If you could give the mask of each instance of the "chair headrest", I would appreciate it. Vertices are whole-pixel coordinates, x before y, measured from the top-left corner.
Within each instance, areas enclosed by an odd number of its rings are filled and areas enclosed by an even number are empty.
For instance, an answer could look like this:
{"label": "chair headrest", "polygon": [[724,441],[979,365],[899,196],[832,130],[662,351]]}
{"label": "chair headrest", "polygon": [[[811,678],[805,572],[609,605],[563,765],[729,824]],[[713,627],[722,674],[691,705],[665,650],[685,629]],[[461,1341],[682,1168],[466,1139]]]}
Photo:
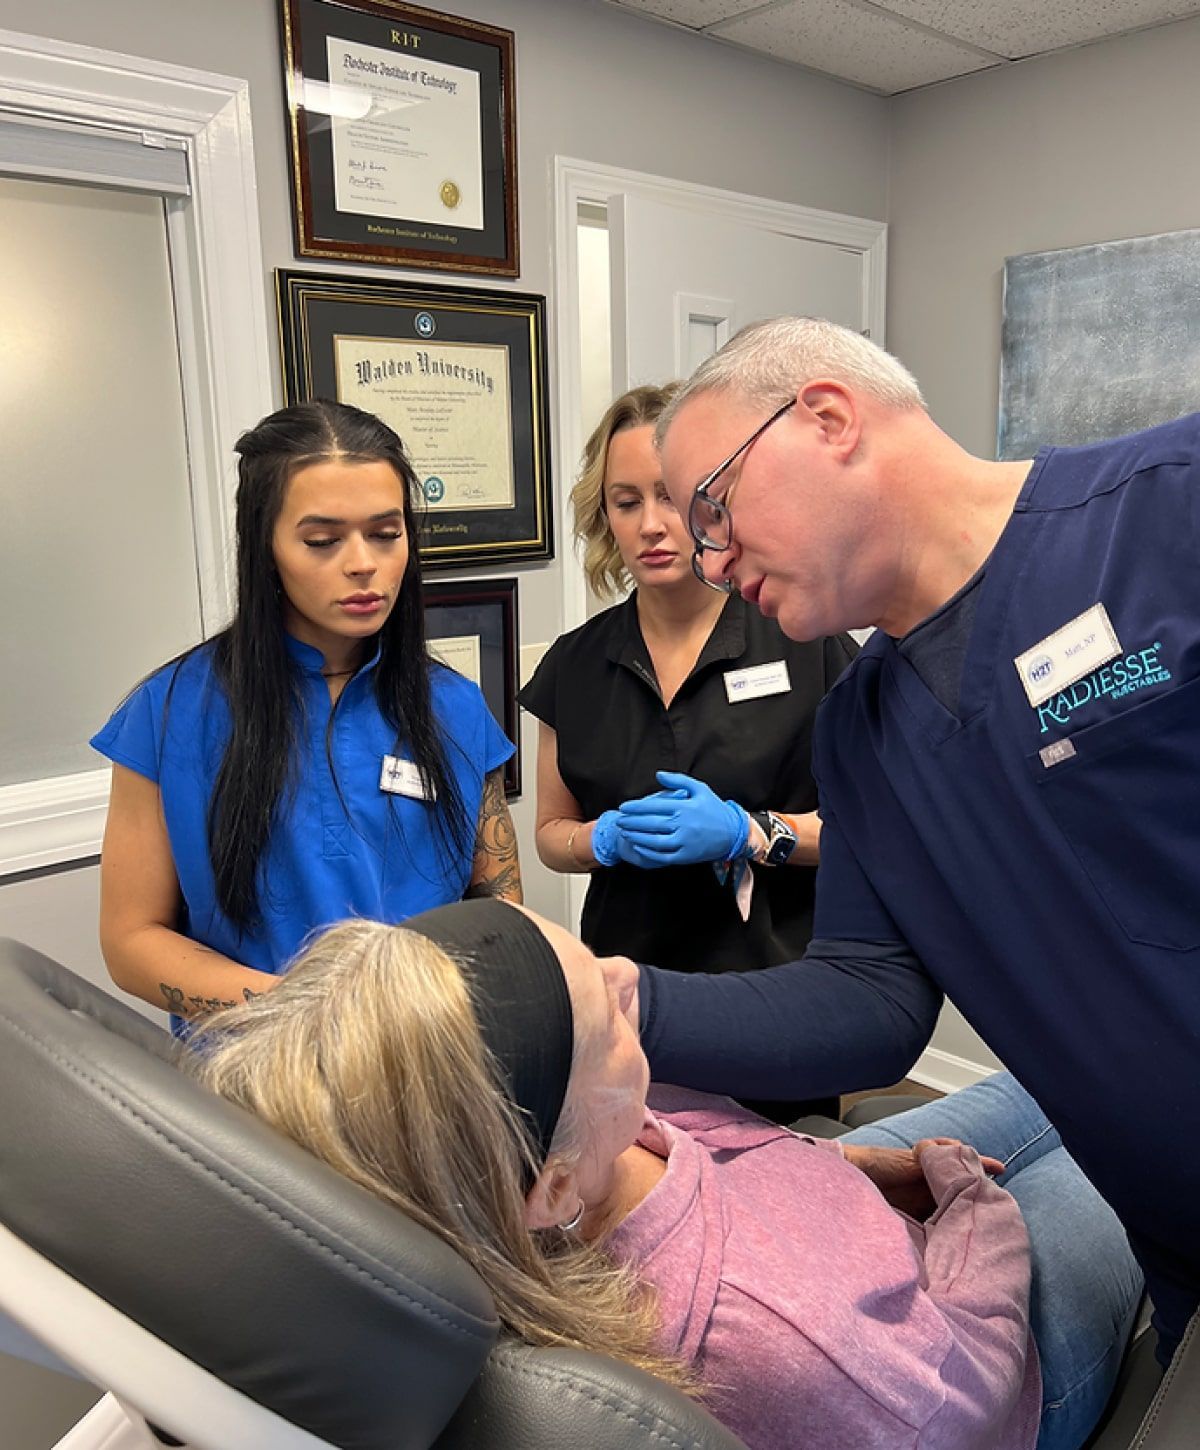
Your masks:
{"label": "chair headrest", "polygon": [[356,1450],[424,1450],[437,1436],[480,1371],[499,1333],[494,1307],[484,1284],[448,1246],[240,1109],[209,1092],[178,1070],[178,1044],[138,1013],[27,946],[0,938],[0,1219],[23,1240],[148,1330],[262,1405],[325,1440]]}

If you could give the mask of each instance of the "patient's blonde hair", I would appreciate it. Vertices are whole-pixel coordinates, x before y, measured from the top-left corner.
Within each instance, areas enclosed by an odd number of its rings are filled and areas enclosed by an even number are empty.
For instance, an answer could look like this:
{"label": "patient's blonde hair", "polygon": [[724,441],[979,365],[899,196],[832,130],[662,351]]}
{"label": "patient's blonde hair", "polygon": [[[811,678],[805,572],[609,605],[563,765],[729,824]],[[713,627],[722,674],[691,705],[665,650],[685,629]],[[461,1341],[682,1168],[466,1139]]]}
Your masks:
{"label": "patient's blonde hair", "polygon": [[601,598],[611,598],[629,586],[631,581],[609,525],[604,495],[604,484],[609,447],[614,436],[628,429],[655,424],[681,385],[677,381],[661,385],[644,385],[630,389],[611,404],[585,444],[580,475],[571,493],[575,537],[581,547],[584,572],[594,593]]}
{"label": "patient's blonde hair", "polygon": [[[353,920],[333,928],[316,940],[278,985],[260,997],[210,1018],[189,1061],[189,1070],[215,1091],[259,1116],[337,1170],[448,1242],[485,1280],[506,1330],[531,1344],[570,1347],[608,1353],[690,1390],[691,1378],[683,1366],[654,1349],[658,1318],[652,1297],[628,1271],[559,1230],[531,1231],[523,1221],[523,1174],[537,1166],[530,1137],[501,1088],[499,1068],[482,1041],[465,976],[453,959],[423,935],[370,922]],[[578,1153],[571,1111],[561,1118],[551,1151],[566,1159]]]}

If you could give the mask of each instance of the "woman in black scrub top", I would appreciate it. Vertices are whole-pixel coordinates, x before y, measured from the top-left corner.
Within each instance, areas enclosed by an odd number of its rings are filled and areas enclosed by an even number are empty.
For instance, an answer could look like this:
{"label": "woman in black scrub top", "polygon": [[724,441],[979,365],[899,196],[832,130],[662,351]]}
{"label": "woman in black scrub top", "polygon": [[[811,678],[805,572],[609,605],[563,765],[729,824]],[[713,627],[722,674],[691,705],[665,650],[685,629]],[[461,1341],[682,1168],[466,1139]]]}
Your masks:
{"label": "woman in black scrub top", "polygon": [[631,597],[555,641],[519,699],[539,720],[536,844],[542,862],[559,872],[591,872],[580,933],[592,950],[684,971],[748,970],[800,958],[810,938],[820,822],[810,764],[811,732],[816,706],[857,651],[847,635],[797,644],[739,597],[711,591],[693,574],[688,529],[667,496],[653,439],[654,424],[678,385],[634,388],[611,405],[585,447],[582,474],[572,493],[576,537],[583,543],[585,572],[596,594],[611,597],[633,584]]}

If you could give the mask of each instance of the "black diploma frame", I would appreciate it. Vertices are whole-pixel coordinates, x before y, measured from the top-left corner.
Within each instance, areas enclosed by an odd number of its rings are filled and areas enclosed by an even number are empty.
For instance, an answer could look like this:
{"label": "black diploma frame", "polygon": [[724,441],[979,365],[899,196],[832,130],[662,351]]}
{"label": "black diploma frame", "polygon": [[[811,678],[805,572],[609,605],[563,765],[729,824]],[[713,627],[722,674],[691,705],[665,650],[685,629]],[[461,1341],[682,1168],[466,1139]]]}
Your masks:
{"label": "black diploma frame", "polygon": [[290,404],[323,397],[337,399],[380,415],[401,437],[417,475],[426,506],[418,511],[422,568],[435,569],[553,558],[544,297],[512,292],[493,292],[280,270],[276,277],[285,399]]}
{"label": "black diploma frame", "polygon": [[494,718],[517,749],[504,768],[504,786],[507,797],[519,796],[521,788],[521,756],[517,701],[517,581],[514,577],[473,581],[443,581],[424,584],[424,611],[427,642],[436,654],[439,641],[447,642],[444,660],[479,685]]}
{"label": "black diploma frame", "polygon": [[517,277],[519,273],[514,82],[514,36],[510,31],[391,0],[280,0],[297,255]]}

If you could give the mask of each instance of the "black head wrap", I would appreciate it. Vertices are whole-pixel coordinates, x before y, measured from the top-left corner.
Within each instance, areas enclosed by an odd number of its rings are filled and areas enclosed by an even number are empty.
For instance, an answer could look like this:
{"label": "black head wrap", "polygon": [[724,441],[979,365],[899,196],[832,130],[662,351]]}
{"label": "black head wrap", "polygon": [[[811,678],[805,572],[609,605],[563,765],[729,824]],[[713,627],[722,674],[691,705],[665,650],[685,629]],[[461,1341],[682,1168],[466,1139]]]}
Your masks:
{"label": "black head wrap", "polygon": [[404,920],[402,928],[419,933],[447,951],[462,966],[483,1040],[501,1067],[510,1101],[524,1116],[538,1150],[538,1163],[545,1162],[565,1098],[573,1053],[573,1015],[562,967],[548,940],[529,917],[508,903],[491,898],[453,903]]}

